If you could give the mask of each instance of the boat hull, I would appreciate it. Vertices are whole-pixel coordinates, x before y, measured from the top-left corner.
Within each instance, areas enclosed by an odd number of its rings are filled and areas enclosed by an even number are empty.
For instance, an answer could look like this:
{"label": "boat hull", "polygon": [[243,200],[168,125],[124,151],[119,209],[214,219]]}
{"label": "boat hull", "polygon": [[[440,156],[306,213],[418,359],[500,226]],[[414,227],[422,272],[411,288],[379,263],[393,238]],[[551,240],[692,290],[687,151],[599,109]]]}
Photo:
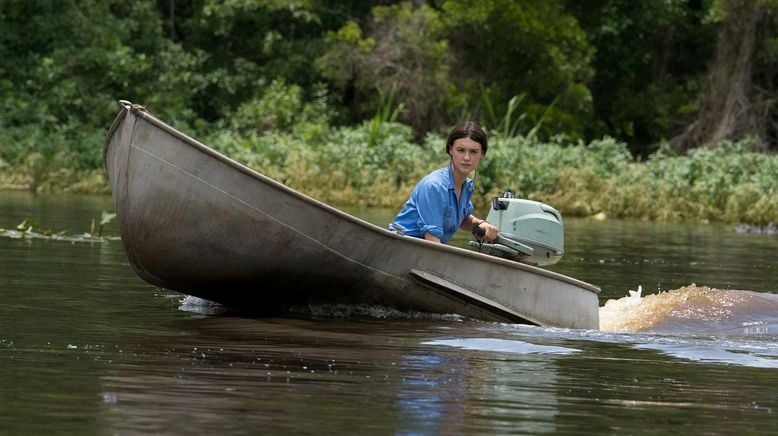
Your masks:
{"label": "boat hull", "polygon": [[261,312],[301,305],[366,303],[389,306],[402,310],[458,314],[480,319],[576,328],[598,328],[598,287],[535,267],[466,250],[399,235],[359,219],[299,193],[220,154],[153,117],[140,107],[125,104],[110,130],[104,149],[105,163],[115,202],[121,237],[130,262],[140,277],[152,284],[246,310]]}

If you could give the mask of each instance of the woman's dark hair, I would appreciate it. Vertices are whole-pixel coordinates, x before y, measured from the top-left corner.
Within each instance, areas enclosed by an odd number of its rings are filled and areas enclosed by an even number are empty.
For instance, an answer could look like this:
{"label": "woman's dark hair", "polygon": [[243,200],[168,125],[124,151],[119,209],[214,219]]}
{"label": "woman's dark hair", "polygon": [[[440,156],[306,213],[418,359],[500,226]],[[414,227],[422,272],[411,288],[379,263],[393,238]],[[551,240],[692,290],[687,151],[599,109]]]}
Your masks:
{"label": "woman's dark hair", "polygon": [[480,144],[484,156],[486,154],[488,147],[487,135],[477,122],[465,122],[465,123],[461,123],[455,126],[450,133],[446,145],[446,153],[450,155],[450,149],[455,141],[462,138],[468,138]]}

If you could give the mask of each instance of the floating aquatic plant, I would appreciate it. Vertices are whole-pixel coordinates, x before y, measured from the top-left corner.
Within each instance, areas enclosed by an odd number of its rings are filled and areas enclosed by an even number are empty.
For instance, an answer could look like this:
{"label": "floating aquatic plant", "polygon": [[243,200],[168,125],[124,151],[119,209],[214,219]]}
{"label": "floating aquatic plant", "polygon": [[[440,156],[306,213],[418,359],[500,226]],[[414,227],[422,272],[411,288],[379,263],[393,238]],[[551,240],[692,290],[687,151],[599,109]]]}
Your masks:
{"label": "floating aquatic plant", "polygon": [[69,230],[64,230],[57,232],[50,229],[42,228],[38,221],[33,219],[25,219],[13,229],[6,229],[0,228],[0,237],[14,239],[47,240],[71,242],[76,242],[101,243],[110,240],[120,239],[117,237],[103,236],[103,227],[114,219],[117,214],[103,211],[98,230],[97,236],[95,236],[95,219],[92,220],[91,231],[87,233],[72,235],[68,235]]}
{"label": "floating aquatic plant", "polygon": [[[116,213],[110,213],[106,211],[102,211],[101,220],[99,224],[98,234],[98,238],[102,238],[104,226],[112,221],[116,217]],[[95,220],[92,218],[90,234],[94,236],[95,230]]]}

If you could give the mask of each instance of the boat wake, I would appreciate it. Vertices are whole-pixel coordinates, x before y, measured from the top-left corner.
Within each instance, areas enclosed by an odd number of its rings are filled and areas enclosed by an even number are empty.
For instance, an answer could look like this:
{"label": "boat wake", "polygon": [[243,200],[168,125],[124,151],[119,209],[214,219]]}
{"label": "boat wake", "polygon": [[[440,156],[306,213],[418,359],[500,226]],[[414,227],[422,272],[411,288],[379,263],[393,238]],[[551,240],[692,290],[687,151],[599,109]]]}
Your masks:
{"label": "boat wake", "polygon": [[[725,290],[692,284],[679,289],[643,296],[640,286],[637,291],[630,290],[628,296],[607,301],[600,309],[600,332],[632,333],[667,334],[675,336],[753,336],[778,335],[778,294],[764,293],[741,290]],[[319,304],[288,307],[285,312],[289,315],[313,318],[336,319],[420,319],[454,321],[462,321],[468,318],[454,314],[440,314],[410,311],[402,311],[386,306],[362,304]],[[225,314],[233,310],[214,302],[187,295],[180,303],[179,310],[207,315]]]}
{"label": "boat wake", "polygon": [[604,331],[621,332],[667,333],[675,335],[723,335],[728,336],[778,334],[778,295],[740,290],[724,290],[692,284],[672,291],[661,292],[657,294],[642,296],[640,286],[637,291],[630,290],[628,296],[618,299],[608,301],[600,310],[600,329]]}
{"label": "boat wake", "polygon": [[465,317],[455,314],[442,314],[414,311],[401,311],[387,306],[364,304],[318,304],[316,305],[294,306],[289,309],[289,314],[317,318],[357,319],[361,318],[376,319],[422,319],[455,321],[463,321]]}
{"label": "boat wake", "polygon": [[[442,314],[413,311],[402,311],[386,306],[362,304],[317,304],[315,305],[293,306],[286,309],[284,313],[289,315],[310,318],[335,319],[398,319],[402,320],[413,319],[443,320],[450,321],[461,321],[467,318],[456,314]],[[219,315],[230,314],[240,312],[215,302],[190,295],[186,295],[180,302],[178,310],[204,315]]]}

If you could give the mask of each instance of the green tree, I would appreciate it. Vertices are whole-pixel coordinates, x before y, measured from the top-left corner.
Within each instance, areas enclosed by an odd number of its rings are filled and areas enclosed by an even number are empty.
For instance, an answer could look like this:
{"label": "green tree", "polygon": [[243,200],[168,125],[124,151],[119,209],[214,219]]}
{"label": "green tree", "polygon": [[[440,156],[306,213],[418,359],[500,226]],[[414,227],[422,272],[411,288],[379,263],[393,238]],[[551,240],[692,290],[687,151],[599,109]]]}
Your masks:
{"label": "green tree", "polygon": [[202,63],[192,72],[198,79],[190,91],[193,108],[198,115],[208,121],[216,121],[228,116],[239,106],[259,93],[275,79],[300,86],[307,98],[316,99],[320,88],[318,84],[325,80],[311,61],[324,53],[324,32],[340,28],[350,18],[368,14],[372,1],[301,0],[172,0],[161,4],[161,13],[165,18],[164,28],[171,39],[180,44],[184,51],[202,59]]}
{"label": "green tree", "polygon": [[328,79],[350,99],[346,102],[361,118],[373,114],[381,96],[392,92],[405,109],[398,119],[412,126],[419,135],[440,127],[445,121],[446,97],[452,90],[448,77],[449,67],[449,52],[439,12],[424,4],[417,7],[407,2],[399,5],[374,7],[365,32],[357,22],[349,21],[339,31],[327,33],[328,51],[317,59],[317,65]]}
{"label": "green tree", "polygon": [[612,135],[630,144],[631,153],[646,156],[652,152],[660,141],[669,137],[682,127],[695,107],[695,100],[700,87],[699,81],[713,48],[713,28],[704,21],[709,7],[702,2],[691,2],[684,0],[668,0],[641,2],[626,0],[567,1],[566,7],[578,20],[586,31],[588,39],[597,52],[593,63],[596,72],[592,85],[597,118],[605,124],[589,131],[589,136]]}
{"label": "green tree", "polygon": [[472,107],[480,100],[481,94],[485,93],[504,107],[513,96],[525,94],[523,111],[528,114],[526,130],[537,124],[545,114],[543,128],[546,134],[565,132],[575,137],[583,134],[587,126],[593,122],[593,104],[588,85],[594,72],[591,66],[593,51],[576,19],[562,8],[562,3],[542,0],[463,0],[444,2],[442,6],[445,15],[453,59],[452,78],[469,96],[463,103]]}
{"label": "green tree", "polygon": [[62,2],[51,0],[10,0],[0,3],[0,51],[0,126],[2,130],[2,157],[13,163],[34,151],[39,152],[51,166],[55,158],[70,166],[98,168],[100,164],[100,139],[117,108],[116,100],[124,98],[164,108],[171,114],[183,115],[190,102],[181,99],[187,86],[186,76],[175,73],[189,68],[198,61],[185,54],[163,37],[155,2],[149,0],[129,3],[116,0],[85,0]]}
{"label": "green tree", "polygon": [[751,136],[755,148],[764,151],[772,145],[775,149],[778,130],[778,109],[774,106],[778,95],[775,84],[778,77],[778,19],[774,18],[778,10],[778,0],[719,0],[714,2],[710,10],[711,20],[718,24],[715,55],[709,66],[704,84],[698,99],[699,105],[693,120],[684,131],[673,139],[672,143],[682,151],[701,146],[711,148],[717,147],[723,140],[738,140]]}

